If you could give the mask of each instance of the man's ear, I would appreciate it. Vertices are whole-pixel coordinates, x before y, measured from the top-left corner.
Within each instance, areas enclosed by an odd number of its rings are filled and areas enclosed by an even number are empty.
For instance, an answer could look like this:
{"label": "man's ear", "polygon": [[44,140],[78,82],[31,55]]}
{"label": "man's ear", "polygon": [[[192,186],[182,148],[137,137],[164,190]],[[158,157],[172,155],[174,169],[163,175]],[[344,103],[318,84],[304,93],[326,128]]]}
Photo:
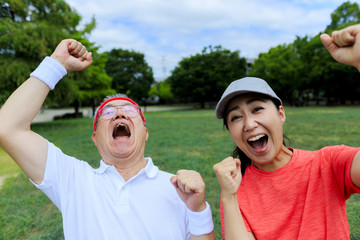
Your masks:
{"label": "man's ear", "polygon": [[148,130],[145,126],[146,130],[146,142],[148,140],[149,136]]}
{"label": "man's ear", "polygon": [[92,135],[92,139],[95,146],[97,147],[97,144],[95,136],[95,130]]}

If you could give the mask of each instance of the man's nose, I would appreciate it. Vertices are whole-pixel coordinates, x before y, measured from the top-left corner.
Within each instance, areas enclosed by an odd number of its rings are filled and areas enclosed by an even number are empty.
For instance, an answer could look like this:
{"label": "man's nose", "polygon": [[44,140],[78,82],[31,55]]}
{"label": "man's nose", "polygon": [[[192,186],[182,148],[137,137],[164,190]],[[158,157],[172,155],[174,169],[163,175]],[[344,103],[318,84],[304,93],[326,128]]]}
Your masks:
{"label": "man's nose", "polygon": [[118,108],[116,113],[114,119],[123,118],[123,119],[127,119],[128,117],[125,113],[122,108]]}

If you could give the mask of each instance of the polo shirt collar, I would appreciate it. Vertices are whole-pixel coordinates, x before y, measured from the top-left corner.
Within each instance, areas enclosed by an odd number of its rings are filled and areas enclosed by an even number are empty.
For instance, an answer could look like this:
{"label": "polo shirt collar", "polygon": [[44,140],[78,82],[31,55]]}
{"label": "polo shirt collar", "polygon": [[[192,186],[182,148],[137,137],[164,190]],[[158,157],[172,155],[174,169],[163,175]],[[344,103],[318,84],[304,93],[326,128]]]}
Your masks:
{"label": "polo shirt collar", "polygon": [[[141,174],[143,171],[148,176],[146,177],[152,178],[156,176],[158,172],[159,171],[157,166],[154,165],[152,160],[150,157],[146,157],[145,160],[147,164],[146,164],[145,168],[140,171],[139,172],[137,175]],[[106,172],[107,171],[111,171],[110,169],[117,171],[114,166],[106,164],[103,160],[100,160],[100,165],[98,169],[95,169],[95,172],[99,174],[102,174]]]}

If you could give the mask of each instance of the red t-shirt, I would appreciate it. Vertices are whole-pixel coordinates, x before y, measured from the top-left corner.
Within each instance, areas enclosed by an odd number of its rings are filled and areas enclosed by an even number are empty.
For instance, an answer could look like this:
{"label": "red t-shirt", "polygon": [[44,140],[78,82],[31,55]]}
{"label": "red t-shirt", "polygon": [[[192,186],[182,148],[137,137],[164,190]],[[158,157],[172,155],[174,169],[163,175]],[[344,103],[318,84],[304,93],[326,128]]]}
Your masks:
{"label": "red t-shirt", "polygon": [[[359,148],[353,148],[342,145],[340,146],[325,147],[317,151],[309,151],[292,149],[293,155],[290,162],[282,168],[275,171],[262,171],[251,165],[247,168],[237,193],[239,206],[247,229],[255,235],[256,239],[277,240],[312,239],[350,239],[350,234],[346,211],[346,200],[354,193],[360,193],[360,189],[351,182],[350,171],[353,158]],[[221,220],[224,240],[224,219],[221,202]]]}

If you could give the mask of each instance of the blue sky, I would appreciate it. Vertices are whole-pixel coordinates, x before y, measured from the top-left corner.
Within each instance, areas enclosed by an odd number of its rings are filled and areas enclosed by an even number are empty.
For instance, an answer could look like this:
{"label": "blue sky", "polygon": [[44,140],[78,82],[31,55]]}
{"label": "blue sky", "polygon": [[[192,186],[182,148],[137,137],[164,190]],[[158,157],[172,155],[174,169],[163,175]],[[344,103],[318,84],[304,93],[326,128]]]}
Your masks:
{"label": "blue sky", "polygon": [[66,0],[68,4],[78,12],[83,18],[82,24],[90,22],[91,17],[95,17],[97,26],[90,36],[90,40],[101,46],[100,51],[108,51],[114,48],[128,49],[143,53],[148,64],[152,67],[155,79],[160,80],[170,75],[182,58],[191,56],[201,52],[203,48],[210,45],[215,46],[220,45],[224,48],[232,51],[239,50],[241,57],[252,58],[257,58],[259,53],[266,52],[271,48],[281,44],[293,42],[296,36],[314,36],[325,29],[331,21],[331,13],[345,1],[335,0],[100,0]]}

